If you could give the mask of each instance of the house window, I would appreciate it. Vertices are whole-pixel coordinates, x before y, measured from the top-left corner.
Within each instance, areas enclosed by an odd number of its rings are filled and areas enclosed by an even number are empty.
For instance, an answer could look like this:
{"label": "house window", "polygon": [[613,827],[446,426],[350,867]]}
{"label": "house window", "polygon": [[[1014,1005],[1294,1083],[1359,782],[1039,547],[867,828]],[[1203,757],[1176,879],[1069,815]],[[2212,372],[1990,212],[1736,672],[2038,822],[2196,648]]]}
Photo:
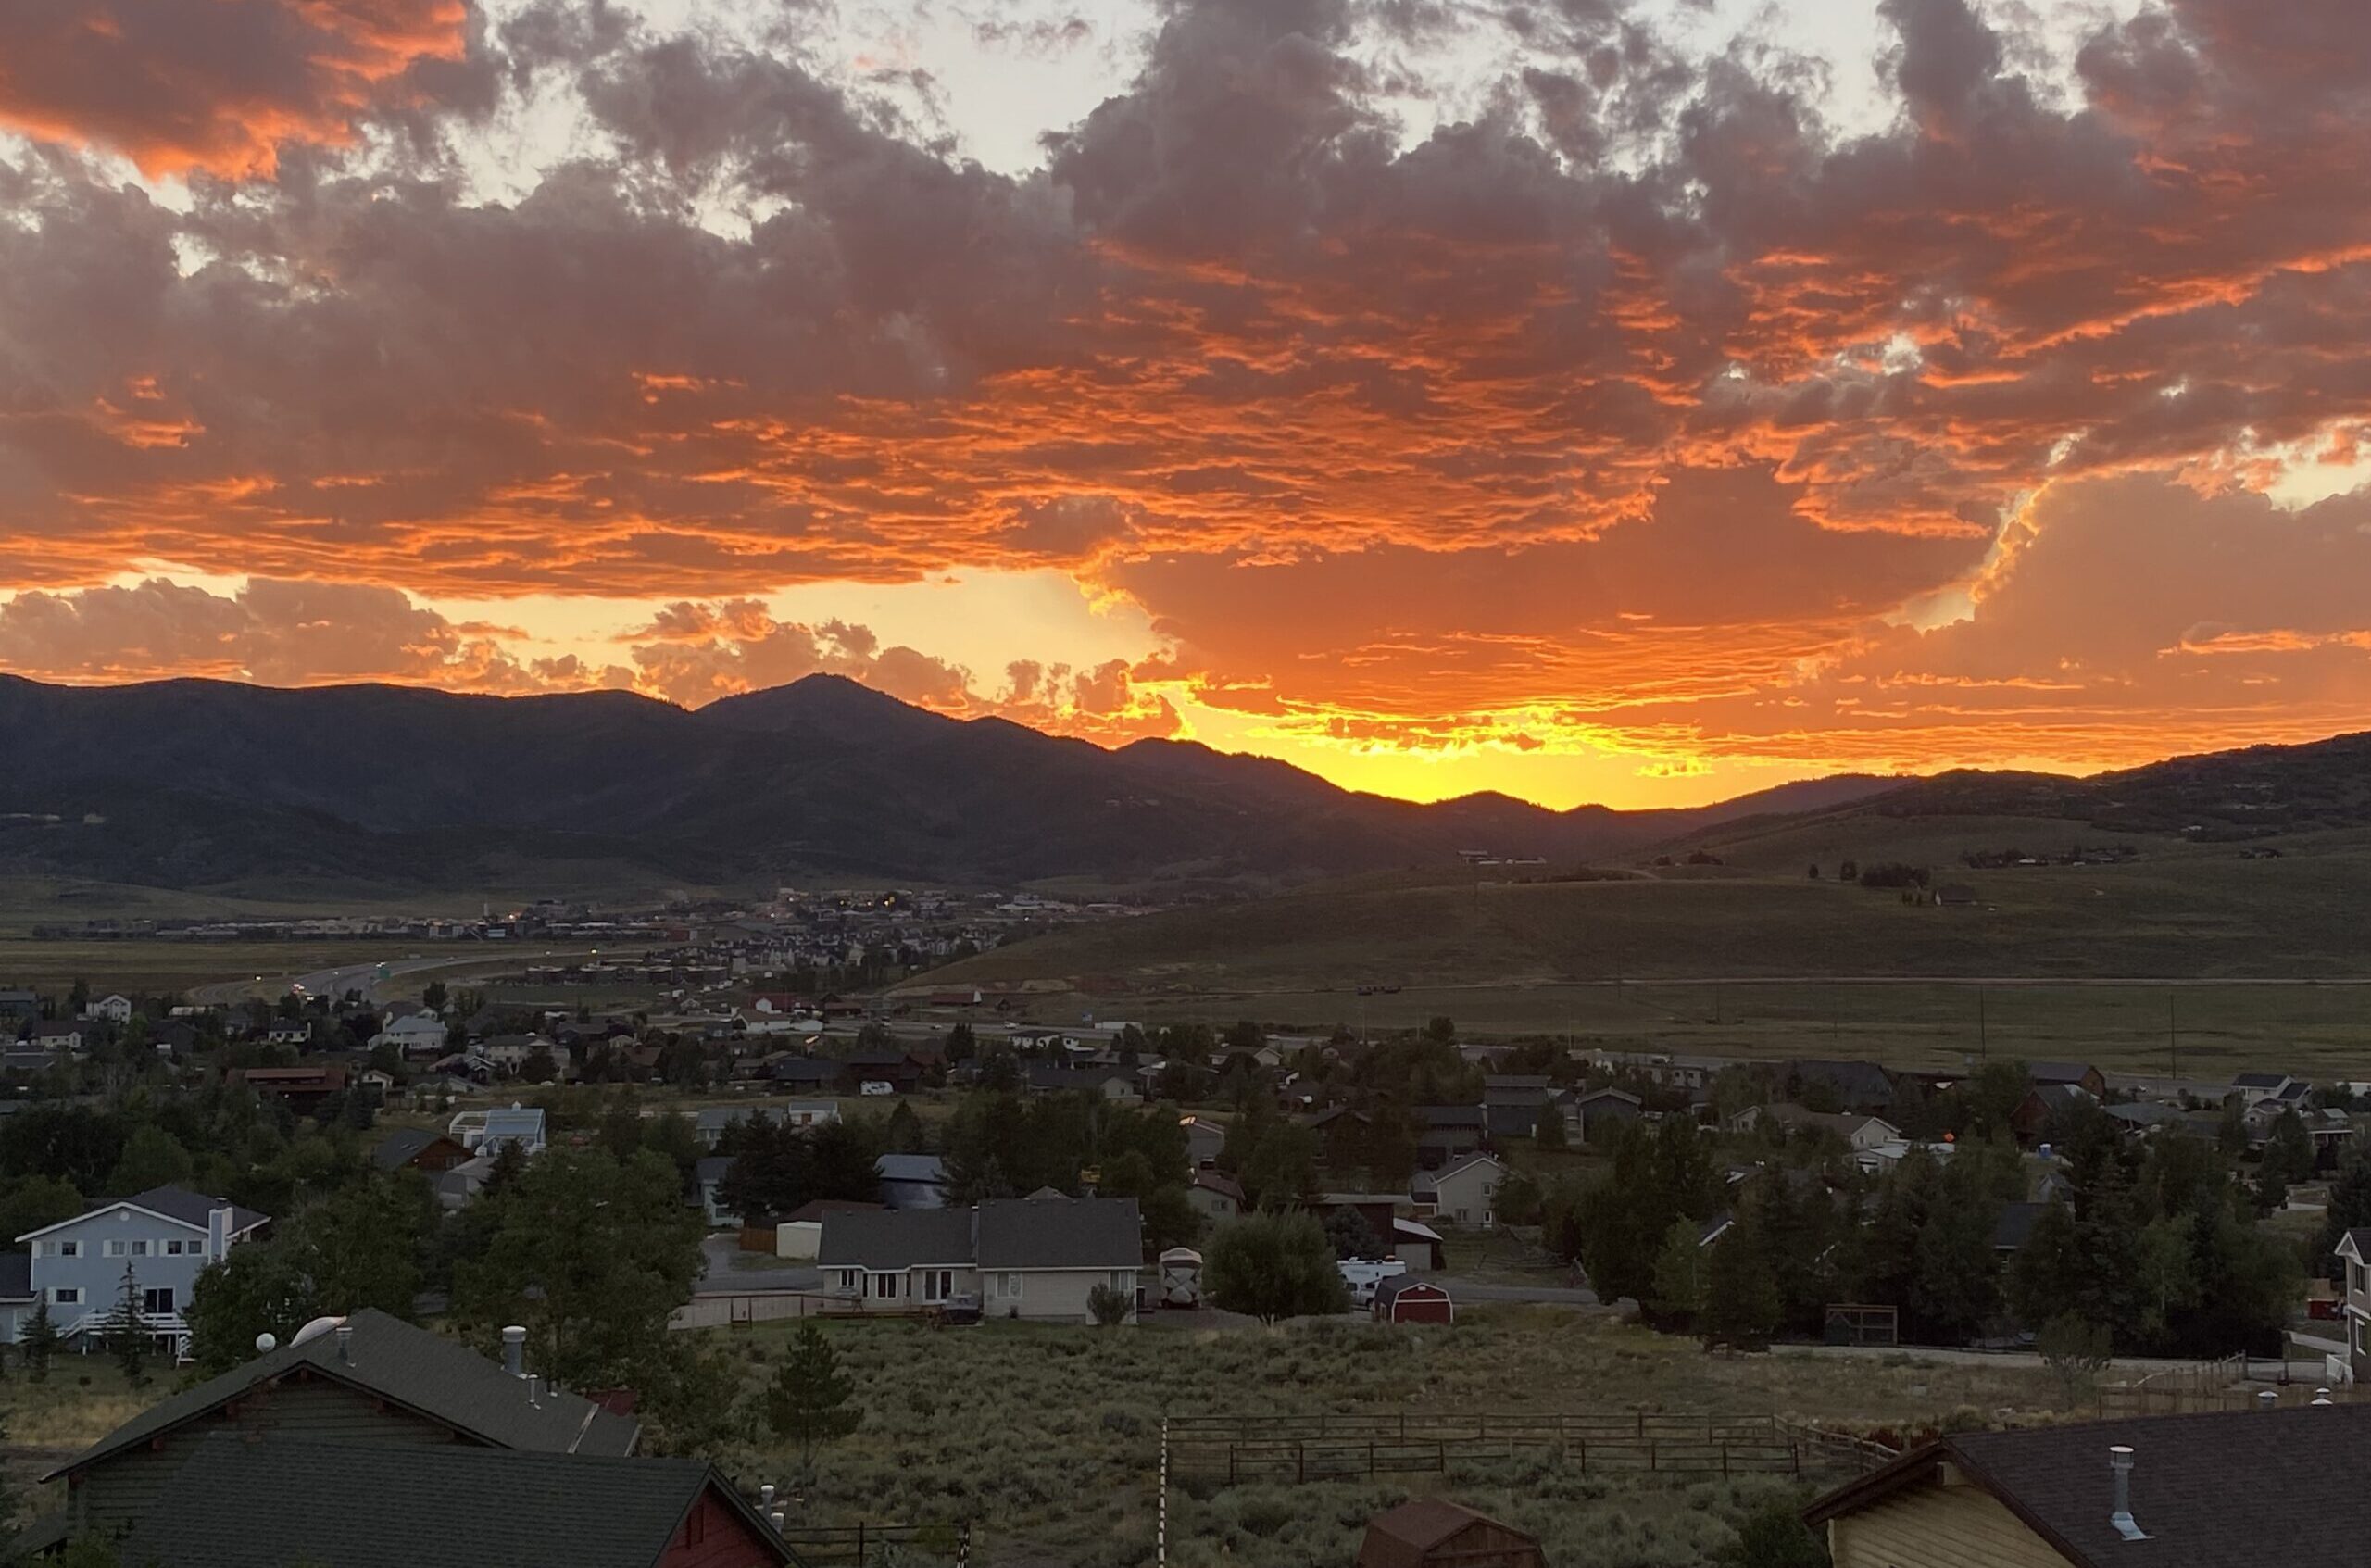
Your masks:
{"label": "house window", "polygon": [[124,1256],[125,1242],[119,1239],[107,1239],[103,1242],[103,1255],[108,1258],[117,1258]]}
{"label": "house window", "polygon": [[898,1276],[892,1273],[875,1273],[868,1276],[868,1294],[874,1298],[884,1299],[895,1299],[898,1294]]}
{"label": "house window", "polygon": [[64,1258],[76,1258],[81,1256],[81,1244],[79,1240],[62,1240],[54,1244],[56,1255]]}
{"label": "house window", "polygon": [[130,1243],[130,1255],[133,1257],[144,1257],[149,1254],[150,1245],[148,1241],[144,1239],[135,1239]]}
{"label": "house window", "polygon": [[150,1287],[143,1290],[143,1313],[169,1315],[175,1312],[175,1291],[170,1287]]}
{"label": "house window", "polygon": [[953,1271],[946,1269],[922,1270],[920,1276],[922,1298],[929,1302],[944,1302],[952,1296]]}
{"label": "house window", "polygon": [[854,1270],[842,1270],[840,1276],[841,1289],[853,1292],[860,1288],[863,1278],[861,1271]]}
{"label": "house window", "polygon": [[1023,1293],[1023,1276],[1021,1273],[1009,1271],[1002,1274],[1004,1295],[1010,1299],[1020,1299]]}
{"label": "house window", "polygon": [[1111,1273],[1110,1284],[1111,1288],[1123,1294],[1133,1294],[1136,1281],[1135,1276],[1132,1272],[1116,1270]]}
{"label": "house window", "polygon": [[82,1304],[82,1293],[80,1287],[53,1287],[51,1291],[51,1298],[54,1305],[64,1306],[78,1306]]}

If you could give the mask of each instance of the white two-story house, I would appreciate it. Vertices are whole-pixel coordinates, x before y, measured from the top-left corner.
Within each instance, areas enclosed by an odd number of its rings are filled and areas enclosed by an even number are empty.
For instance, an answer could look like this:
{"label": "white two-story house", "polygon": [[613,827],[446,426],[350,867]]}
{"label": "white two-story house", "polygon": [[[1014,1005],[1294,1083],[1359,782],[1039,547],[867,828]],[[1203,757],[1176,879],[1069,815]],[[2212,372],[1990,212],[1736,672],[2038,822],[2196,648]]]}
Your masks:
{"label": "white two-story house", "polygon": [[16,1237],[27,1251],[0,1255],[0,1337],[15,1344],[44,1302],[60,1336],[90,1345],[101,1335],[125,1292],[127,1272],[140,1295],[141,1321],[167,1353],[184,1349],[189,1332],[182,1315],[199,1272],[269,1223],[266,1215],[176,1186],[161,1186],[100,1206],[84,1214]]}
{"label": "white two-story house", "polygon": [[2334,1252],[2342,1271],[2342,1319],[2344,1323],[2351,1380],[2357,1383],[2371,1383],[2371,1229],[2350,1229],[2344,1233]]}

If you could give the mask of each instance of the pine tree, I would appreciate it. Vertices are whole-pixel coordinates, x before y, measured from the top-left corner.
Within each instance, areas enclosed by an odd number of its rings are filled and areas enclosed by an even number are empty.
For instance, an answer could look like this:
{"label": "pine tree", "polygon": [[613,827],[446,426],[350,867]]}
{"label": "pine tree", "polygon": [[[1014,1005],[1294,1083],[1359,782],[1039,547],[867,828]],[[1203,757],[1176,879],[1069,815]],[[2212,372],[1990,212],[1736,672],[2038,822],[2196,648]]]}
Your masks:
{"label": "pine tree", "polygon": [[1697,1223],[1683,1218],[1674,1222],[1665,1235],[1654,1264],[1652,1307],[1658,1313],[1690,1322],[1704,1309],[1706,1258]]}
{"label": "pine tree", "polygon": [[139,1285],[133,1268],[128,1262],[122,1277],[122,1289],[103,1330],[108,1349],[132,1387],[141,1387],[146,1383],[145,1362],[151,1348],[148,1331],[141,1319],[143,1302]]}
{"label": "pine tree", "polygon": [[37,1299],[35,1313],[24,1324],[19,1336],[19,1352],[31,1381],[44,1382],[60,1336],[49,1310],[48,1298],[44,1293]]}
{"label": "pine tree", "polygon": [[1772,1270],[1767,1240],[1759,1216],[1750,1205],[1739,1213],[1727,1231],[1711,1244],[1711,1258],[1707,1271],[1702,1326],[1707,1336],[1755,1348],[1765,1344],[1779,1323],[1782,1305]]}
{"label": "pine tree", "polygon": [[855,1383],[838,1365],[836,1356],[817,1324],[804,1321],[766,1397],[766,1417],[774,1436],[797,1447],[802,1469],[809,1469],[816,1446],[851,1435],[862,1422],[862,1410],[850,1404]]}

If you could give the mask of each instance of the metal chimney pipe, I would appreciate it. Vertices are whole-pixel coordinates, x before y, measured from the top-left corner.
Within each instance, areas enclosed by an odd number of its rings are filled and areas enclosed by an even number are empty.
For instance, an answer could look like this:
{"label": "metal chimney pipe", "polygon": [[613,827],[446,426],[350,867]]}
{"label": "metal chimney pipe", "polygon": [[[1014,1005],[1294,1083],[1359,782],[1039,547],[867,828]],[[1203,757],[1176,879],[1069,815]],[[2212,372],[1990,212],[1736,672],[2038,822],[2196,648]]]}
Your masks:
{"label": "metal chimney pipe", "polygon": [[353,1331],[350,1324],[340,1323],[335,1331],[337,1357],[340,1362],[350,1364],[352,1361],[352,1348]]}
{"label": "metal chimney pipe", "polygon": [[766,1513],[772,1512],[776,1489],[773,1484],[768,1483],[760,1486],[760,1512]]}
{"label": "metal chimney pipe", "polygon": [[777,1535],[783,1534],[785,1529],[786,1521],[784,1512],[777,1509],[769,1515],[770,1521]]}
{"label": "metal chimney pipe", "polygon": [[2135,1520],[2131,1511],[2130,1478],[2134,1461],[2134,1449],[2128,1446],[2115,1445],[2110,1449],[2114,1502],[2111,1523],[2124,1540],[2135,1541],[2148,1538]]}
{"label": "metal chimney pipe", "polygon": [[502,1330],[505,1371],[514,1377],[525,1377],[524,1350],[527,1330],[522,1325],[508,1325]]}

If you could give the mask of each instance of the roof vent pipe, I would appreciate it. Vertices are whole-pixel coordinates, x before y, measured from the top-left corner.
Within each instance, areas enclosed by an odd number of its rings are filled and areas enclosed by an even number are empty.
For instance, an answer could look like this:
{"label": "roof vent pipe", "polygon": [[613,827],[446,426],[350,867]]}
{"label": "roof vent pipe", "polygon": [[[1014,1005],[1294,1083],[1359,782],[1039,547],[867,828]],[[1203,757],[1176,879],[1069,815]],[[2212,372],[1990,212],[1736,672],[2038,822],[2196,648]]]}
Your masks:
{"label": "roof vent pipe", "polygon": [[2324,1386],[2316,1389],[2316,1395],[2311,1403],[2315,1406],[2333,1406],[2335,1402],[2332,1397],[2330,1388]]}
{"label": "roof vent pipe", "polygon": [[2130,1480],[2134,1461],[2134,1449],[2128,1446],[2117,1445],[2110,1449],[2114,1495],[2114,1508],[2110,1522],[2124,1541],[2138,1541],[2149,1538],[2137,1523],[2131,1512]]}
{"label": "roof vent pipe", "polygon": [[773,1484],[762,1484],[759,1489],[760,1512],[769,1513],[772,1512],[776,1489]]}
{"label": "roof vent pipe", "polygon": [[508,1325],[502,1330],[504,1345],[504,1366],[507,1373],[515,1377],[525,1376],[524,1359],[524,1348],[527,1331],[521,1325]]}
{"label": "roof vent pipe", "polygon": [[352,1364],[352,1349],[353,1330],[350,1324],[342,1323],[335,1328],[335,1339],[338,1361],[342,1363]]}
{"label": "roof vent pipe", "polygon": [[2278,1395],[2277,1390],[2268,1388],[2259,1392],[2256,1397],[2260,1409],[2268,1411],[2277,1410]]}

